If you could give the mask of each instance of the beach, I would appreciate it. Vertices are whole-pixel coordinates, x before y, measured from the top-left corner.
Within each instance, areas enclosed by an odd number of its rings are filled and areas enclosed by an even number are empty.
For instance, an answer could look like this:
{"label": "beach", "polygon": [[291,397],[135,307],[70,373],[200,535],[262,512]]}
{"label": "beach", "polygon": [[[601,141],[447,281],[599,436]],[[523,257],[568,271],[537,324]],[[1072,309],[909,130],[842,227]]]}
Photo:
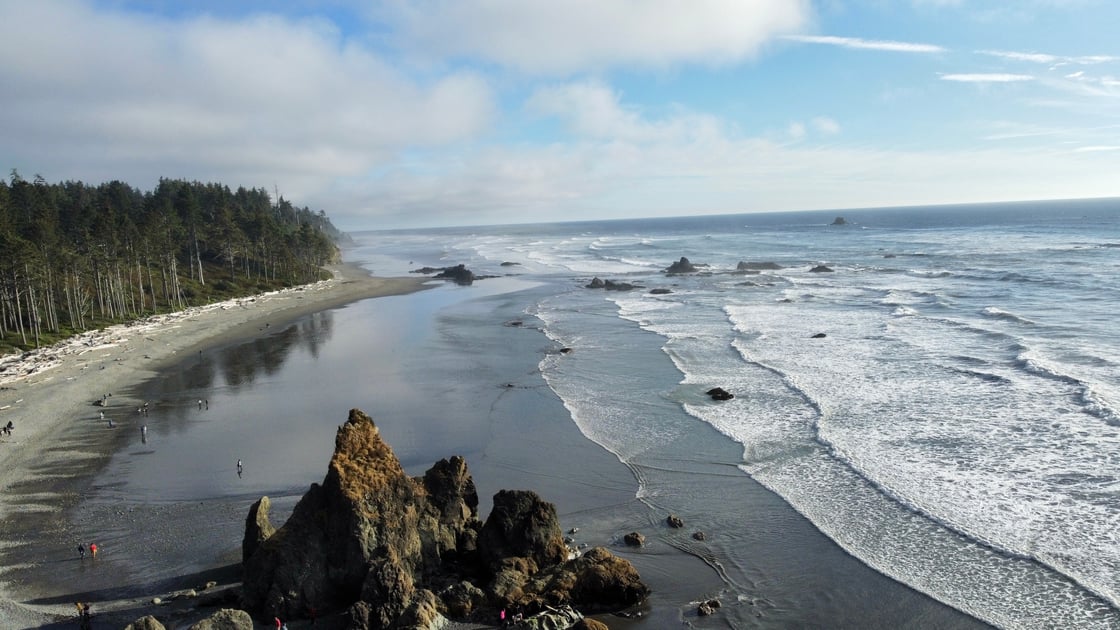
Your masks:
{"label": "beach", "polygon": [[[150,317],[131,324],[89,332],[51,347],[0,360],[0,424],[13,423],[12,435],[0,437],[0,521],[5,522],[4,550],[34,545],[35,532],[50,530],[61,511],[75,506],[74,483],[98,470],[116,448],[115,431],[99,430],[109,425],[99,414],[106,410],[120,422],[122,412],[136,413],[144,401],[126,397],[126,389],[154,377],[160,370],[199,353],[202,348],[243,339],[307,315],[358,300],[422,290],[424,278],[375,278],[359,267],[345,264],[330,267],[333,278],[314,284],[190,309],[177,313]],[[39,627],[74,618],[73,602],[28,605],[13,601],[8,574],[17,567],[7,564],[0,578],[0,626],[7,628]],[[102,611],[114,604],[101,602]],[[106,407],[95,405],[104,399]]]}
{"label": "beach", "polygon": [[[711,428],[684,424],[676,434],[658,434],[659,446],[642,461],[627,464],[583,433],[564,402],[542,377],[542,366],[557,360],[596,379],[599,370],[629,376],[630,386],[613,394],[647,418],[664,416],[676,405],[660,392],[659,382],[678,380],[656,347],[644,347],[623,329],[612,334],[618,365],[597,365],[595,348],[578,344],[568,353],[525,308],[553,292],[547,284],[513,274],[462,287],[442,284],[421,292],[425,279],[370,280],[362,267],[344,267],[332,281],[243,304],[209,308],[90,340],[52,367],[4,386],[5,415],[15,418],[16,432],[4,446],[3,597],[0,620],[6,628],[70,627],[76,601],[90,601],[106,627],[119,627],[147,613],[182,629],[205,612],[201,603],[222,599],[240,580],[240,541],[249,504],[264,494],[273,500],[272,522],[280,525],[309,484],[323,480],[336,428],[352,406],[368,411],[410,475],[421,475],[438,459],[462,454],[477,485],[484,520],[499,489],[530,489],[556,505],[563,531],[577,530],[575,544],[600,545],[633,562],[654,593],[640,618],[602,617],[612,628],[711,627],[980,627],[974,620],[881,575],[845,553],[775,495],[734,469],[742,449]],[[104,551],[96,563],[79,559],[73,545],[94,536]],[[717,617],[698,618],[696,604],[712,597],[724,602]],[[30,409],[52,409],[44,425],[25,432]],[[107,413],[119,421],[110,431],[94,403],[109,393]],[[628,548],[621,539],[634,530],[647,536],[643,548]],[[176,599],[174,594],[216,583],[197,597]],[[671,512],[682,516],[686,527],[673,530],[664,520]],[[150,439],[141,439],[136,425],[151,423]],[[671,493],[637,491],[653,482]],[[136,410],[154,400],[151,417]],[[232,464],[244,455],[245,476]],[[706,543],[691,539],[695,531],[706,532]]]}

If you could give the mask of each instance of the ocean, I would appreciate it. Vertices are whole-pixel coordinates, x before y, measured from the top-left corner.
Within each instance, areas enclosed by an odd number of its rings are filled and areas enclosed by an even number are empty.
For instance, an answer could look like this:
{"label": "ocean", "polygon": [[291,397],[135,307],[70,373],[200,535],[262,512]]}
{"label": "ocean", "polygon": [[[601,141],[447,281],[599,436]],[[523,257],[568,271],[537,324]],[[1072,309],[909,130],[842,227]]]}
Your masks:
{"label": "ocean", "polygon": [[[758,214],[359,233],[351,256],[379,276],[401,275],[423,266],[464,265],[483,278],[475,286],[516,281],[498,294],[551,345],[539,357],[538,370],[582,434],[614,455],[634,475],[634,496],[656,516],[672,511],[733,531],[738,516],[680,486],[692,468],[713,465],[705,450],[722,440],[739,454],[719,477],[716,497],[753,481],[763,485],[859,563],[995,627],[1120,627],[1120,344],[1115,325],[1120,265],[1120,199],[942,207]],[[708,545],[662,536],[669,544],[703,559],[722,582],[722,598],[752,604],[751,547],[714,538]],[[594,277],[638,285],[628,292],[585,288]],[[683,256],[699,267],[697,273],[669,276],[663,270]],[[716,386],[735,394],[731,401],[714,401],[704,393]],[[458,343],[469,349],[472,335],[459,325]]]}

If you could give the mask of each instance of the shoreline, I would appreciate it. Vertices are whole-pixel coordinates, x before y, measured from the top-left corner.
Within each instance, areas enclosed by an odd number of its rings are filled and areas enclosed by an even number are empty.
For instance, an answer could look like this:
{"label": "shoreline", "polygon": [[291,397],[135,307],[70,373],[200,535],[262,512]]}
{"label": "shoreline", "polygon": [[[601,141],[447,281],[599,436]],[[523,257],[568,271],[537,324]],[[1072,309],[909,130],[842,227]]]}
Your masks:
{"label": "shoreline", "polygon": [[[75,420],[97,420],[100,408],[94,405],[104,396],[114,411],[138,407],[142,403],[119,394],[157,375],[159,371],[203,349],[250,337],[273,325],[282,325],[306,315],[366,299],[411,293],[425,289],[426,277],[378,278],[354,263],[327,266],[333,278],[315,283],[166,314],[86,333],[42,349],[0,359],[0,426],[10,421],[15,425],[11,435],[0,437],[0,501],[0,520],[9,521],[24,515],[47,518],[64,510],[71,499],[56,490],[54,481],[63,476],[67,481],[80,479],[111,455],[112,440],[108,436],[84,441],[75,449],[59,443],[59,438],[73,428]],[[21,603],[14,597],[6,574],[11,567],[0,568],[0,626],[21,628],[36,627],[73,620],[73,603],[41,605]],[[18,544],[9,538],[0,542],[7,548]],[[15,491],[20,488],[36,488],[33,492]]]}

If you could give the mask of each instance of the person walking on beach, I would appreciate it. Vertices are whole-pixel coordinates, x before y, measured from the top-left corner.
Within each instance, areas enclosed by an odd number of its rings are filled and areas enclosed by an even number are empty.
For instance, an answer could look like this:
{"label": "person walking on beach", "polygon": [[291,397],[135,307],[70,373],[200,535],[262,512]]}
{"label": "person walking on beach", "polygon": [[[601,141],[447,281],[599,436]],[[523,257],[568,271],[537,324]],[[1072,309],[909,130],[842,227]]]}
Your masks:
{"label": "person walking on beach", "polygon": [[90,543],[89,547],[90,549],[91,557],[95,559],[97,556],[98,547],[97,547],[96,543]]}
{"label": "person walking on beach", "polygon": [[86,549],[85,550],[85,545],[81,543],[79,543],[77,547],[77,550],[79,554],[81,560],[84,560]]}
{"label": "person walking on beach", "polygon": [[243,467],[242,460],[238,458],[236,466],[237,472],[237,473],[239,477],[241,476],[243,471]]}

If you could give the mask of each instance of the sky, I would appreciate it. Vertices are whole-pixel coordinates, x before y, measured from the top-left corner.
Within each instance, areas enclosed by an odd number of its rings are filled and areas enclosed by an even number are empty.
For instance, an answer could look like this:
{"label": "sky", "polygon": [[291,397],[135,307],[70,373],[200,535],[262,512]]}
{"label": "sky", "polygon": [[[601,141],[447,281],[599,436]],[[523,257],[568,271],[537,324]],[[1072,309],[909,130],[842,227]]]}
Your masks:
{"label": "sky", "polygon": [[0,166],[51,181],[120,181],[151,191],[162,177],[262,188],[331,217],[343,230],[544,222],[571,220],[1120,196],[1120,1],[1096,0],[321,0],[0,0]]}

